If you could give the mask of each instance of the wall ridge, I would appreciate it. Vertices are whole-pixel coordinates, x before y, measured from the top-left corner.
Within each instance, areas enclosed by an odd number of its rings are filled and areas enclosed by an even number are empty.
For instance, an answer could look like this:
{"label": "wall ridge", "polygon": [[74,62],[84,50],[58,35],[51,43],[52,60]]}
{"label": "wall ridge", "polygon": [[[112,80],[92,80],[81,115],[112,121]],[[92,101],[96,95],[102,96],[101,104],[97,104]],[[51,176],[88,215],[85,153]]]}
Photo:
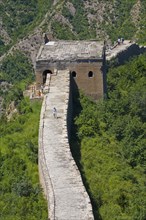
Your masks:
{"label": "wall ridge", "polygon": [[[51,220],[69,220],[94,220],[91,203],[88,195],[83,184],[81,176],[77,166],[72,156],[69,144],[69,138],[68,138],[70,134],[69,129],[71,125],[71,120],[70,120],[72,109],[70,91],[70,75],[68,70],[58,71],[56,76],[51,75],[51,80],[49,92],[45,95],[42,106],[40,118],[39,137],[39,167],[40,181],[46,197],[48,202],[49,218]],[[53,118],[52,113],[52,108],[55,106],[57,109],[58,119]]]}
{"label": "wall ridge", "polygon": [[[52,201],[48,203],[48,207],[50,219],[55,220],[55,196],[53,187],[50,176],[49,175],[49,169],[48,171],[45,155],[43,145],[43,138],[44,120],[44,115],[46,108],[46,99],[47,95],[45,95],[44,98],[42,106],[40,118],[39,133],[39,168],[40,182],[44,191],[44,194],[48,202],[48,200]],[[48,191],[49,193],[51,195],[48,195]],[[48,198],[49,197],[51,198]]]}

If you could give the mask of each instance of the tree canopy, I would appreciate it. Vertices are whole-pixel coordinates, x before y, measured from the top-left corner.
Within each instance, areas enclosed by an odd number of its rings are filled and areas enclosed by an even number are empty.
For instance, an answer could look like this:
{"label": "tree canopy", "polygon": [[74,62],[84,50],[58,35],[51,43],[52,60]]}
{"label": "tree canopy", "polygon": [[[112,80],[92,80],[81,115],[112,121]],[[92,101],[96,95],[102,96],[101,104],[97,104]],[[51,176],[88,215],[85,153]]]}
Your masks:
{"label": "tree canopy", "polygon": [[109,69],[108,74],[108,99],[99,101],[96,103],[81,94],[80,100],[82,108],[80,115],[76,118],[75,123],[77,127],[77,135],[80,141],[80,151],[81,157],[80,161],[82,173],[88,187],[93,202],[96,219],[111,220],[123,219],[136,220],[144,220],[146,217],[146,186],[145,184],[146,162],[146,94],[145,90],[146,86],[146,55],[140,55],[124,65],[114,68]]}

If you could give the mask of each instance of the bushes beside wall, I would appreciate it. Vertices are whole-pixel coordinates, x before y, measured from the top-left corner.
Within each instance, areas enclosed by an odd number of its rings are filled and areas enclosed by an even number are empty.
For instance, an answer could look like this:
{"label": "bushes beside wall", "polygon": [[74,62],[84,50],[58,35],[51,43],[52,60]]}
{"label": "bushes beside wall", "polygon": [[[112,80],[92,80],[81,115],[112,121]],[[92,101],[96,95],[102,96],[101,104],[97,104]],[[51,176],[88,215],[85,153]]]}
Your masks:
{"label": "bushes beside wall", "polygon": [[[0,220],[15,220],[19,219],[30,220],[41,220],[39,219],[47,220],[47,204],[43,197],[42,191],[39,185],[38,170],[38,130],[41,102],[36,102],[30,103],[29,99],[23,97],[23,91],[27,85],[27,84],[31,82],[33,78],[32,72],[32,68],[26,57],[18,52],[13,56],[10,56],[4,60],[1,70],[1,81],[3,81],[5,85],[5,89],[1,88],[0,92],[3,99],[3,108],[6,110],[0,119],[0,193]],[[9,123],[6,118],[6,112],[9,114],[13,113],[10,118]],[[13,109],[8,110],[13,102]],[[4,79],[9,81],[5,84]]]}
{"label": "bushes beside wall", "polygon": [[[21,110],[22,114],[14,117],[12,121],[8,122],[1,120],[0,123],[0,131],[1,135],[0,142],[0,192],[1,190],[0,199],[0,219],[2,220],[9,219],[13,219],[38,220],[42,219],[47,220],[47,206],[46,202],[43,197],[41,189],[39,185],[38,172],[38,168],[37,164],[38,160],[38,128],[40,111],[41,103],[36,102],[30,104],[28,100],[22,100],[21,103]],[[22,104],[25,102],[25,105]]]}
{"label": "bushes beside wall", "polygon": [[146,169],[145,165],[146,161],[145,151],[146,139],[146,115],[145,111],[146,107],[146,95],[145,91],[146,85],[146,55],[140,55],[139,57],[135,58],[125,65],[110,69],[108,73],[108,93],[109,99],[95,103],[83,96],[80,97],[82,110],[78,118],[76,118],[75,122],[78,128],[77,134],[80,141],[80,164],[83,176],[86,180],[87,185],[93,199],[94,208],[96,219],[110,220],[117,219],[127,219],[144,220],[146,215],[146,194],[145,177]]}

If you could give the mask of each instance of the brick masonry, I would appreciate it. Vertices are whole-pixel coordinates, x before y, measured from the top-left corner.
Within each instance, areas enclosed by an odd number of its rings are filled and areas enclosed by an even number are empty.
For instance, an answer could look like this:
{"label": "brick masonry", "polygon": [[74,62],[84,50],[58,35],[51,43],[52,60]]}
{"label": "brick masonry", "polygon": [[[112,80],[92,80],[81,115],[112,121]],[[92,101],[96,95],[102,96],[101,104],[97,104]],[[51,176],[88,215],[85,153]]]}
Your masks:
{"label": "brick masonry", "polygon": [[76,77],[74,77],[74,80],[78,89],[83,90],[86,95],[91,96],[96,100],[102,98],[104,95],[104,83],[103,76],[104,52],[103,54],[104,49],[103,42],[91,41],[50,41],[47,45],[42,45],[39,51],[36,61],[36,66],[35,70],[36,76],[37,88],[39,89],[43,83],[43,76],[48,70],[53,74],[58,70],[63,70],[68,69],[73,77],[72,72],[76,73]]}

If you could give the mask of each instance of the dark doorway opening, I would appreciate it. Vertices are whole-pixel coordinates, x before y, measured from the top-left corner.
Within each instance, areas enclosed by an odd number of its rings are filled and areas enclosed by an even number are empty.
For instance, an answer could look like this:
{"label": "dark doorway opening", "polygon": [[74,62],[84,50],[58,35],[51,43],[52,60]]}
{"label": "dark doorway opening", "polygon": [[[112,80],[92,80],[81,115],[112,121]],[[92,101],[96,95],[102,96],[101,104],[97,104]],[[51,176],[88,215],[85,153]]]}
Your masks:
{"label": "dark doorway opening", "polygon": [[94,75],[92,71],[89,71],[88,76],[90,78],[92,78]]}
{"label": "dark doorway opening", "polygon": [[47,78],[47,74],[52,74],[52,71],[50,70],[45,70],[43,73],[43,84],[45,84]]}
{"label": "dark doorway opening", "polygon": [[74,71],[72,71],[72,76],[74,79],[77,75],[78,74]]}

